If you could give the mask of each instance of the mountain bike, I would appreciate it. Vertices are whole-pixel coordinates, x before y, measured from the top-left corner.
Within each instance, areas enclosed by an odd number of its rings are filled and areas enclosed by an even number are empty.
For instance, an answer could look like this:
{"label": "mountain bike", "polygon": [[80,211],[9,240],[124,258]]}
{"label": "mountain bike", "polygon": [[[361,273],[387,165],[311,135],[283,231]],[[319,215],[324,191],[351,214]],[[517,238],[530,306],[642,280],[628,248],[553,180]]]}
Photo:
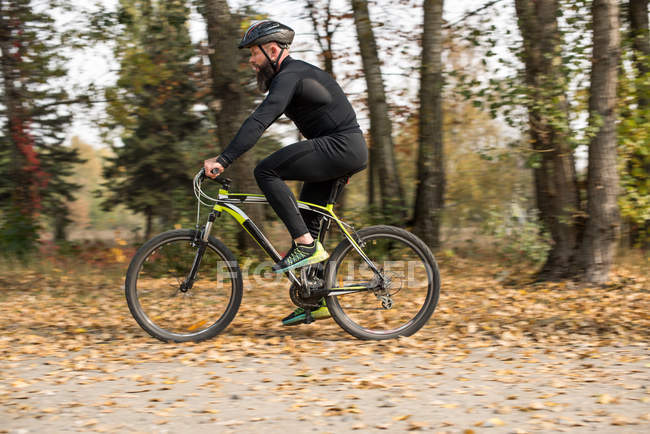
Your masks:
{"label": "mountain bike", "polygon": [[[350,175],[337,179],[326,205],[298,201],[299,208],[311,210],[322,215],[318,238],[322,244],[335,223],[343,235],[343,239],[334,249],[326,262],[284,272],[291,285],[289,291],[291,302],[305,310],[305,324],[314,321],[310,314],[324,297],[331,316],[341,328],[359,339],[378,340],[412,335],[425,325],[437,307],[440,291],[440,275],[434,256],[424,242],[410,232],[397,227],[381,225],[355,230],[353,226],[339,219],[334,211],[334,202],[349,180]],[[231,181],[221,176],[213,180],[220,184],[216,197],[210,196],[201,186],[207,178],[202,168],[193,179],[194,192],[197,199],[197,219],[195,229],[178,229],[161,233],[142,245],[133,257],[126,274],[125,291],[129,309],[140,326],[153,337],[165,341],[183,342],[209,339],[221,332],[232,322],[240,306],[243,292],[243,276],[237,260],[230,249],[213,234],[216,219],[225,213],[233,217],[275,263],[282,257],[258,227],[237,205],[253,203],[268,203],[263,195],[230,193]],[[201,226],[200,213],[202,205],[211,208],[205,224]]]}

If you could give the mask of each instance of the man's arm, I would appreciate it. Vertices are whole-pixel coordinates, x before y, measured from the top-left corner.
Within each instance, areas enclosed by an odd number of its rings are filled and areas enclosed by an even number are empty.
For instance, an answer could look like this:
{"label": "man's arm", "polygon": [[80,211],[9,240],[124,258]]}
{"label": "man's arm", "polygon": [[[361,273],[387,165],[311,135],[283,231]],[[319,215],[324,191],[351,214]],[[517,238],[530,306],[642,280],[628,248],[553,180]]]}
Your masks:
{"label": "man's arm", "polygon": [[267,128],[278,118],[282,115],[293,97],[298,83],[298,78],[296,74],[289,73],[285,73],[276,77],[273,81],[269,90],[269,94],[248,119],[243,123],[235,137],[221,154],[216,159],[224,168],[228,166],[241,155],[253,147]]}

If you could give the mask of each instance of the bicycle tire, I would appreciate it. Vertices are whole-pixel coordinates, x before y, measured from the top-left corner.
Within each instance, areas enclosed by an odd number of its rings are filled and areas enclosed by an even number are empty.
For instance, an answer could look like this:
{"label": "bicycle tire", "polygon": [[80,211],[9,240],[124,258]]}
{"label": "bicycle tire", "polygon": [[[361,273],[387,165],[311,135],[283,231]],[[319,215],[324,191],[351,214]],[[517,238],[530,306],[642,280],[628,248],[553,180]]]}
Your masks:
{"label": "bicycle tire", "polygon": [[[197,342],[212,338],[225,329],[234,318],[240,306],[243,292],[243,284],[242,275],[237,262],[233,254],[222,242],[211,236],[206,247],[206,254],[212,256],[216,254],[223,262],[229,275],[224,279],[230,283],[230,289],[226,288],[228,301],[220,317],[207,327],[198,331],[190,330],[186,332],[173,331],[160,324],[153,315],[144,308],[140,300],[147,290],[144,282],[143,267],[147,260],[156,265],[154,255],[165,247],[175,245],[182,246],[191,252],[192,242],[195,238],[196,230],[180,229],[165,232],[156,236],[140,247],[134,256],[127,271],[125,283],[125,294],[130,312],[139,325],[151,336],[162,341],[184,342],[191,341]],[[206,297],[216,297],[215,284],[205,280],[201,283],[207,285],[210,290],[200,293]],[[179,300],[194,296],[172,292],[167,298],[180,297]],[[179,264],[176,268],[182,267],[183,271],[191,268],[192,262],[188,264]],[[169,261],[183,261],[179,258],[170,257]],[[187,253],[185,257],[189,257],[192,253]],[[148,285],[152,286],[170,286],[166,285]],[[169,312],[161,312],[162,316]],[[205,255],[202,263],[206,262]],[[167,281],[172,279],[166,276]],[[156,278],[151,278],[152,283]],[[161,294],[165,291],[160,289]],[[141,287],[139,292],[139,281]],[[207,270],[203,270],[205,275]]]}
{"label": "bicycle tire", "polygon": [[[376,296],[370,291],[352,294],[327,297],[327,304],[329,311],[336,323],[348,333],[362,340],[375,340],[392,339],[401,336],[409,336],[415,333],[425,325],[435,311],[440,295],[440,276],[438,267],[432,252],[424,242],[413,234],[403,229],[391,226],[379,225],[362,229],[357,232],[358,240],[362,245],[369,242],[387,242],[387,245],[402,243],[404,249],[411,249],[421,261],[422,265],[418,269],[421,276],[423,269],[427,276],[426,292],[421,305],[414,316],[404,324],[398,327],[387,330],[363,326],[352,314],[352,308],[343,306],[344,297],[367,297],[365,303],[371,304]],[[333,251],[327,264],[325,272],[325,282],[327,288],[333,288],[337,280],[337,274],[346,258],[356,256],[358,262],[362,263],[361,257],[353,247],[349,240],[345,238]],[[389,311],[377,307],[369,309],[380,315]],[[410,303],[409,294],[401,294],[403,300]],[[398,281],[403,285],[404,277]],[[371,252],[369,256],[375,263],[375,258],[371,258]],[[404,288],[400,287],[399,292]]]}

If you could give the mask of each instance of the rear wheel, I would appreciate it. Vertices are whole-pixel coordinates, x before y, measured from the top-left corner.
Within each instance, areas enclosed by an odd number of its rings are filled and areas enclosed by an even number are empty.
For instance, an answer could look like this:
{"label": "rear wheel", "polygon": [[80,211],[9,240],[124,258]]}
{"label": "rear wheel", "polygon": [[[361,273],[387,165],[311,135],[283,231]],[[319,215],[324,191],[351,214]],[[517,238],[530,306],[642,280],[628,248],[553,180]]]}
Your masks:
{"label": "rear wheel", "polygon": [[160,234],[143,245],[135,254],[128,269],[125,284],[125,293],[130,311],[140,326],[152,336],[160,340],[177,342],[205,340],[215,336],[226,328],[235,316],[241,303],[243,288],[241,272],[233,255],[227,247],[217,239],[210,237],[203,256],[194,282],[188,286],[186,281],[198,249],[194,230],[174,230]]}
{"label": "rear wheel", "polygon": [[389,226],[373,226],[356,232],[362,250],[375,266],[378,272],[373,269],[347,239],[340,243],[333,252],[328,262],[325,274],[326,287],[336,291],[355,290],[364,287],[369,289],[327,297],[327,304],[332,317],[347,332],[360,339],[379,340],[411,335],[424,326],[433,313],[438,302],[440,290],[440,279],[438,267],[430,250],[418,237],[402,229]]}

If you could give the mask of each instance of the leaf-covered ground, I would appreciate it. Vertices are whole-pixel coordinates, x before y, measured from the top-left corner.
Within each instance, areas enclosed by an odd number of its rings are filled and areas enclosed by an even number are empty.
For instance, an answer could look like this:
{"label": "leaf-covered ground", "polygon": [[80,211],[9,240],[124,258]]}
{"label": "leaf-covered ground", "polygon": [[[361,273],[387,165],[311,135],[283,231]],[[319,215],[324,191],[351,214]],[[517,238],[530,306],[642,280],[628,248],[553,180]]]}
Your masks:
{"label": "leaf-covered ground", "polygon": [[442,291],[439,305],[429,323],[413,337],[381,342],[363,342],[350,337],[331,320],[286,329],[278,320],[292,310],[285,285],[257,280],[247,280],[241,310],[229,328],[219,337],[197,344],[163,344],[147,336],[130,316],[123,294],[123,263],[112,268],[83,266],[70,262],[41,267],[41,272],[17,267],[0,271],[0,432],[108,431],[113,432],[216,432],[261,429],[265,431],[330,432],[377,430],[399,431],[416,430],[456,433],[489,432],[650,432],[650,285],[646,264],[618,266],[606,287],[586,287],[571,282],[534,284],[526,277],[506,278],[499,264],[453,258],[442,262]]}

